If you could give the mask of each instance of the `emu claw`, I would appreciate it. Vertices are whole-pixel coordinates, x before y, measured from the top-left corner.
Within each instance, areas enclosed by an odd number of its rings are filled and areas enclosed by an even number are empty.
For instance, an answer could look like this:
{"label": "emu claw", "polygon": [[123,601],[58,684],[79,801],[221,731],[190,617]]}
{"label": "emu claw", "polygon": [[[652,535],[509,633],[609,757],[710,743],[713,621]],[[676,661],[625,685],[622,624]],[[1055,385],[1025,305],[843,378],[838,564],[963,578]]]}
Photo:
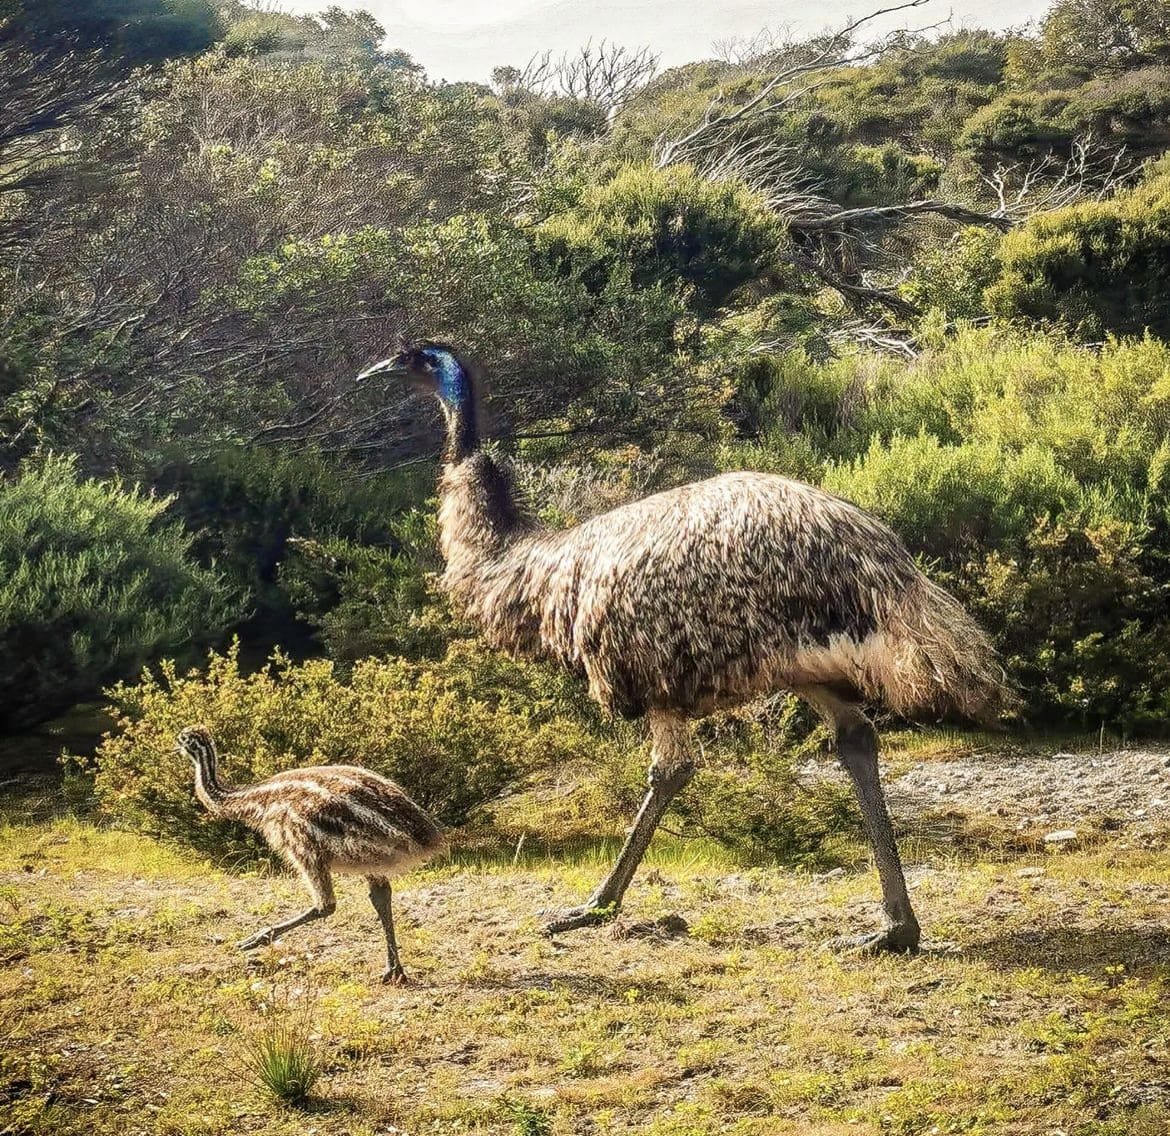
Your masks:
{"label": "emu claw", "polygon": [[401,987],[409,984],[410,980],[404,970],[400,966],[396,968],[387,968],[380,977],[383,984],[397,986]]}
{"label": "emu claw", "polygon": [[545,934],[551,936],[562,932],[589,926],[600,925],[613,919],[617,913],[617,904],[598,906],[586,904],[566,911],[559,916],[547,922],[544,928]]}
{"label": "emu claw", "polygon": [[912,930],[904,927],[894,927],[882,931],[856,936],[842,936],[829,941],[829,948],[837,952],[865,956],[871,956],[885,952],[911,954],[919,953],[919,936],[916,928]]}

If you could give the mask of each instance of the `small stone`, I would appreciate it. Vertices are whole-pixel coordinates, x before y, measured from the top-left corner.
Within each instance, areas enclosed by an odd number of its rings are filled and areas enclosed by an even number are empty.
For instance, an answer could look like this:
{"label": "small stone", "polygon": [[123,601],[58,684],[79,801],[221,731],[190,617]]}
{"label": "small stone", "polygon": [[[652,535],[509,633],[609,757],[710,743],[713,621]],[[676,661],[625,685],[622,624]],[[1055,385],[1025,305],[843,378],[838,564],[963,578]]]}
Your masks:
{"label": "small stone", "polygon": [[846,873],[844,867],[836,867],[824,873],[813,875],[813,882],[825,882],[843,877]]}
{"label": "small stone", "polygon": [[1064,829],[1052,831],[1044,836],[1044,843],[1062,843],[1076,840],[1078,837],[1078,832],[1074,829]]}
{"label": "small stone", "polygon": [[1019,869],[1015,873],[1016,877],[1021,878],[1035,878],[1045,875],[1045,870],[1037,866],[1030,866]]}

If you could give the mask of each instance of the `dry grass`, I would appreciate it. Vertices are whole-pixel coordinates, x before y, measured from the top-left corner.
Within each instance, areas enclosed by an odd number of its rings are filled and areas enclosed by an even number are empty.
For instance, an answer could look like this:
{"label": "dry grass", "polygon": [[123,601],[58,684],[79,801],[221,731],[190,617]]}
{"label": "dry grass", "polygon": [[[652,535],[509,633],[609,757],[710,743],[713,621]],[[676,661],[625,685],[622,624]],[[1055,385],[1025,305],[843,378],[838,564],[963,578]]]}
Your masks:
{"label": "dry grass", "polygon": [[[1170,860],[1157,852],[1106,838],[1088,848],[1019,857],[1001,848],[991,860],[911,843],[913,894],[934,949],[912,959],[838,957],[822,947],[833,933],[868,929],[876,918],[876,879],[868,869],[820,877],[777,869],[740,869],[714,851],[662,841],[630,893],[622,936],[601,928],[550,941],[540,935],[537,912],[580,898],[597,877],[597,857],[584,853],[570,863],[533,858],[451,864],[406,878],[395,901],[404,960],[416,983],[402,990],[378,984],[380,934],[360,881],[342,881],[337,916],[246,958],[233,941],[303,902],[297,883],[281,877],[236,878],[149,840],[63,818],[0,827],[0,1133],[302,1133],[359,1136],[396,1133],[604,1134],[981,1133],[1153,1134],[1170,1131],[1170,935]],[[240,1054],[284,1015],[307,1015],[324,1065],[306,1114],[275,1102],[254,1088]],[[689,935],[644,938],[634,924],[677,913],[690,923]]]}

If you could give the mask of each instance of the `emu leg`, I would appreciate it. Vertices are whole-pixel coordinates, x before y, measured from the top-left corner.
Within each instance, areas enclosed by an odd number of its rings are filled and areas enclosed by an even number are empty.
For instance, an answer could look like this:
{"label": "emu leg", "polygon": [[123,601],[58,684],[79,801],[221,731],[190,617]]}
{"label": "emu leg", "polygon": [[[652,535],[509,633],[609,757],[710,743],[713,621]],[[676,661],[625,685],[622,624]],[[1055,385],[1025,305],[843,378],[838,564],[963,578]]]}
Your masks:
{"label": "emu leg", "polygon": [[685,721],[672,715],[652,713],[650,717],[653,756],[649,774],[649,789],[643,800],[633,826],[612,870],[583,905],[566,911],[546,924],[546,934],[551,934],[605,922],[616,915],[626,891],[661,819],[674,798],[692,778],[695,768]]}
{"label": "emu leg", "polygon": [[914,953],[919,949],[920,929],[910,901],[890,817],[878,773],[878,738],[873,726],[859,708],[836,698],[831,692],[820,689],[801,693],[834,724],[839,760],[851,778],[878,868],[887,923],[885,930],[856,938],[836,940],[836,946],[871,951],[885,950]]}
{"label": "emu leg", "polygon": [[330,916],[335,911],[336,905],[331,879],[327,868],[320,864],[298,865],[301,875],[313,896],[314,904],[309,909],[294,917],[257,932],[238,943],[239,949],[247,951],[271,943],[289,930],[312,921]]}
{"label": "emu leg", "polygon": [[381,921],[385,935],[387,947],[387,968],[382,976],[382,981],[399,985],[407,982],[407,976],[401,964],[394,929],[391,905],[392,892],[389,881],[381,877],[368,877],[370,899]]}

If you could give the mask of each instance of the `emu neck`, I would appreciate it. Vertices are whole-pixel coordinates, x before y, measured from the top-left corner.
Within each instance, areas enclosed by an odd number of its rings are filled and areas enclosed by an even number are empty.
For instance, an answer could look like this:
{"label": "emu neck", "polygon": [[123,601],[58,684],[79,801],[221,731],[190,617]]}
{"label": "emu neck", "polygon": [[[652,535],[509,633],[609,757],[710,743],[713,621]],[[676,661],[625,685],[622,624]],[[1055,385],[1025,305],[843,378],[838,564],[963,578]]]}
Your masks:
{"label": "emu neck", "polygon": [[447,441],[444,453],[444,462],[449,463],[459,463],[478,451],[480,443],[476,413],[473,401],[469,396],[464,402],[455,404],[444,403],[447,420]]}
{"label": "emu neck", "polygon": [[221,814],[228,793],[218,781],[215,756],[200,755],[195,764],[195,792],[197,797],[212,814]]}
{"label": "emu neck", "polygon": [[458,361],[451,356],[441,362],[438,370],[439,396],[447,421],[447,442],[443,461],[450,463],[461,462],[480,449],[480,441],[475,392],[471,378]]}
{"label": "emu neck", "polygon": [[440,484],[439,536],[441,551],[448,565],[447,576],[457,592],[461,582],[474,576],[478,569],[503,553],[512,541],[531,530],[532,526],[517,500],[509,475],[481,450],[476,449],[468,457],[444,463]]}

